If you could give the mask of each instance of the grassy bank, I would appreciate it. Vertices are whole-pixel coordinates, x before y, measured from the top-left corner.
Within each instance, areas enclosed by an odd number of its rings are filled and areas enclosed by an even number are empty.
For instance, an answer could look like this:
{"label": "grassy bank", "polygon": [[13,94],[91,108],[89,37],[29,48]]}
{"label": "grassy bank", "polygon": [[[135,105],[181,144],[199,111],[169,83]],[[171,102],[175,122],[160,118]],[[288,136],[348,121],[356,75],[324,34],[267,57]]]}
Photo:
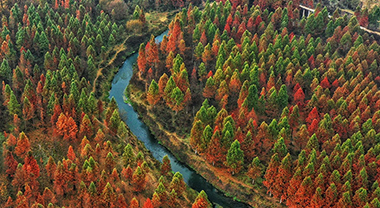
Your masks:
{"label": "grassy bank", "polygon": [[[169,149],[177,159],[191,167],[194,170],[217,188],[223,192],[228,196],[234,197],[235,200],[239,200],[248,204],[254,207],[282,207],[275,200],[266,194],[266,189],[263,189],[261,185],[257,184],[252,185],[250,179],[242,180],[242,175],[231,176],[222,169],[214,166],[210,164],[204,159],[193,152],[190,146],[188,138],[185,138],[169,131],[164,128],[165,124],[159,121],[151,111],[150,107],[147,102],[143,83],[141,82],[134,75],[126,91],[127,95],[133,106],[137,111],[154,136],[158,139],[160,143]],[[169,119],[168,122],[172,122]]]}

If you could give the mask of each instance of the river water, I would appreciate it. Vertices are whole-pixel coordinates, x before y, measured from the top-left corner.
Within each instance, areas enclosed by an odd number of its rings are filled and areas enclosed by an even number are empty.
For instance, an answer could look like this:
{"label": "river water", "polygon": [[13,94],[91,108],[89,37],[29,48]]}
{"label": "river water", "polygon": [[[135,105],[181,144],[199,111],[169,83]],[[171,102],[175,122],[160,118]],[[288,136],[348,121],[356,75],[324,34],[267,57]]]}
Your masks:
{"label": "river water", "polygon": [[[145,143],[146,148],[150,150],[152,154],[157,160],[161,161],[166,154],[170,158],[172,170],[175,172],[180,172],[183,176],[185,182],[192,188],[198,191],[204,190],[207,194],[210,201],[214,204],[218,204],[224,207],[242,208],[250,206],[243,203],[235,201],[231,198],[226,196],[215,188],[212,184],[208,183],[204,178],[188,167],[184,164],[180,162],[163,146],[159,144],[157,139],[151,134],[148,128],[138,117],[138,113],[134,110],[132,106],[124,102],[124,91],[128,84],[133,74],[132,65],[137,61],[138,52],[128,57],[113,79],[112,86],[110,93],[110,98],[114,97],[118,105],[121,118],[127,124],[134,135],[136,135],[139,140]],[[167,31],[155,38],[157,43],[162,41],[164,35],[166,35],[168,31]]]}

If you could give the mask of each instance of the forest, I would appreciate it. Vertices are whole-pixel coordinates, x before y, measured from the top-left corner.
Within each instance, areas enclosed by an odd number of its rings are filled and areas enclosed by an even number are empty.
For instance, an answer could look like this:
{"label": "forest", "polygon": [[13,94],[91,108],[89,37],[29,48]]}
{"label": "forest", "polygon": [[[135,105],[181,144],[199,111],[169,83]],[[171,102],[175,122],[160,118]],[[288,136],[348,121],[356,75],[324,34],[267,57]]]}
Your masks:
{"label": "forest", "polygon": [[[220,0],[214,1],[186,0],[8,0],[0,2],[1,23],[0,36],[0,78],[2,89],[0,101],[0,204],[4,207],[102,207],[139,208],[177,207],[210,208],[216,204],[208,198],[206,191],[194,191],[185,181],[186,176],[172,170],[170,157],[166,156],[159,162],[126,124],[115,99],[108,97],[114,76],[127,57],[137,52],[138,56],[133,78],[126,91],[127,97],[156,138],[182,162],[191,168],[233,200],[255,207],[351,207],[380,208],[380,93],[377,88],[380,83],[380,36],[375,33],[379,29],[380,5],[365,1],[261,0]],[[301,12],[300,4],[315,10],[307,17]],[[168,33],[159,44],[154,38],[168,28]]]}
{"label": "forest", "polygon": [[[378,24],[379,4],[370,10],[358,8],[353,16],[337,10],[330,13],[324,5],[311,1],[270,1],[256,0],[252,2],[236,0],[223,0],[214,2],[207,2],[202,10],[192,4],[181,11],[169,25],[169,33],[159,45],[152,39],[145,44],[141,44],[133,83],[128,88],[129,95],[143,118],[161,142],[207,179],[212,181],[222,190],[255,207],[268,207],[285,205],[289,207],[380,207],[380,108],[379,37],[360,28]],[[301,15],[299,4],[308,6],[316,10],[309,17]]]}
{"label": "forest", "polygon": [[[164,157],[162,163],[154,159],[143,143],[136,138],[122,120],[115,99],[108,99],[109,82],[121,63],[121,59],[137,49],[129,37],[150,37],[152,31],[166,22],[152,22],[148,17],[156,8],[152,6],[141,7],[134,2],[126,2],[118,0],[99,1],[89,0],[63,0],[21,1],[9,0],[0,2],[1,21],[0,38],[0,80],[2,84],[0,118],[0,204],[4,207],[50,207],[134,207],[211,207],[205,192],[198,193],[187,186],[181,173],[171,171],[170,158]],[[176,1],[169,1],[166,6],[160,9],[160,16],[191,2],[180,4]],[[136,24],[144,30],[135,30],[129,26]]]}

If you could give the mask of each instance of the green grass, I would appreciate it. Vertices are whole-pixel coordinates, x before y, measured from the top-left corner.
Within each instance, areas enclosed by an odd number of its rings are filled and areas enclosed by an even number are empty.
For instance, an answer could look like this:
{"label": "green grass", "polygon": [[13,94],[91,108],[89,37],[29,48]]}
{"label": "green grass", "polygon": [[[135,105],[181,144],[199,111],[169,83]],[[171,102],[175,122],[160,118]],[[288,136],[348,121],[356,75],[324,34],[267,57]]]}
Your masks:
{"label": "green grass", "polygon": [[124,91],[124,95],[126,99],[124,99],[124,103],[132,105],[132,103],[128,95],[129,95],[129,89],[127,86]]}

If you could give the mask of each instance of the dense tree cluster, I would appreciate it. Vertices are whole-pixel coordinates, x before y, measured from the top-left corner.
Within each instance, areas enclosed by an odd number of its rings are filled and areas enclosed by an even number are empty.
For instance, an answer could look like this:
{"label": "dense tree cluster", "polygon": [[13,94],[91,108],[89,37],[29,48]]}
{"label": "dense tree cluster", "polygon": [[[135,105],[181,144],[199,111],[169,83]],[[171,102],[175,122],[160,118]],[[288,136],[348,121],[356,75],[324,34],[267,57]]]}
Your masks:
{"label": "dense tree cluster", "polygon": [[[270,195],[292,207],[379,207],[380,157],[380,126],[379,57],[380,47],[374,39],[359,28],[366,20],[344,17],[336,13],[330,18],[327,9],[317,5],[313,14],[306,18],[301,16],[296,3],[289,1],[271,1],[271,5],[265,5],[266,1],[256,1],[251,8],[239,1],[221,1],[217,3],[207,3],[203,11],[191,5],[176,16],[169,27],[169,33],[158,46],[153,40],[140,47],[138,62],[139,77],[149,85],[146,89],[148,101],[159,122],[172,117],[173,122],[167,122],[164,127],[181,135],[189,135],[188,141],[195,152],[212,164],[247,182],[261,181]],[[191,129],[179,124],[185,120],[192,123]]]}
{"label": "dense tree cluster", "polygon": [[200,0],[141,0],[143,1],[137,0],[99,0],[99,4],[110,14],[117,20],[122,20],[126,15],[128,19],[129,17],[136,18],[136,10],[141,9],[144,11],[169,11],[183,7],[188,5],[191,3],[195,5],[200,5],[202,1]]}

